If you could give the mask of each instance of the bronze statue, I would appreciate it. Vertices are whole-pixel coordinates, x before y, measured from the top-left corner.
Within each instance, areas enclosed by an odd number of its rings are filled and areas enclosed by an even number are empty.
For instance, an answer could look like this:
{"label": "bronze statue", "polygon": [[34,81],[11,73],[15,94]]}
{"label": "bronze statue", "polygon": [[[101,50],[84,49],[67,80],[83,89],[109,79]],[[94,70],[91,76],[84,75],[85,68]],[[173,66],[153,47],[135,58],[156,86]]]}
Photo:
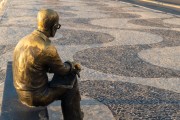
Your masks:
{"label": "bronze statue", "polygon": [[[37,20],[38,24],[38,28],[30,34],[20,40],[18,44],[16,45],[13,56],[13,73],[14,85],[18,94],[20,101],[24,104],[28,106],[46,106],[56,100],[61,100],[61,103],[64,120],[83,120],[83,113],[80,108],[80,99],[81,101],[78,85],[76,74],[81,70],[80,64],[73,62],[67,61],[63,63],[54,45],[51,44],[49,37],[54,37],[56,32],[61,26],[59,23],[59,18],[58,13],[54,11],[49,9],[43,9],[38,12]],[[47,72],[54,73],[54,78],[50,81],[48,81]]]}

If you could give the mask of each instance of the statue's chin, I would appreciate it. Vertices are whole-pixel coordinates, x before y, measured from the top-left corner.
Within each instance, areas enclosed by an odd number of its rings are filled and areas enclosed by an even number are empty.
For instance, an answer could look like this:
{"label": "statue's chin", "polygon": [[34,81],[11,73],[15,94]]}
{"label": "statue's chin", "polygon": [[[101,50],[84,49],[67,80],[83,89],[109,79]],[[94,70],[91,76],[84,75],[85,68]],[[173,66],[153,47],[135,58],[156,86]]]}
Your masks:
{"label": "statue's chin", "polygon": [[50,37],[55,37],[55,34],[51,34]]}
{"label": "statue's chin", "polygon": [[51,37],[55,37],[56,32],[52,32]]}
{"label": "statue's chin", "polygon": [[55,37],[55,33],[54,35],[51,36],[54,37]]}

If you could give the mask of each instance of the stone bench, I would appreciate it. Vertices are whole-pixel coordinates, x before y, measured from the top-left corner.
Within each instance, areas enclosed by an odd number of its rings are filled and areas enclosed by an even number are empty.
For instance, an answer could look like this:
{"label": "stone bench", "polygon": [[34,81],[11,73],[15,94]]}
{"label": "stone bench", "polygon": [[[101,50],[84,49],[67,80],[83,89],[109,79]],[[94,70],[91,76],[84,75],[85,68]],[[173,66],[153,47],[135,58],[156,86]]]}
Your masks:
{"label": "stone bench", "polygon": [[18,97],[13,84],[12,66],[12,62],[8,62],[6,74],[6,80],[5,78],[4,88],[2,104],[1,113],[1,120],[47,120],[49,119],[48,114],[47,107],[29,107],[22,104],[18,99]]}

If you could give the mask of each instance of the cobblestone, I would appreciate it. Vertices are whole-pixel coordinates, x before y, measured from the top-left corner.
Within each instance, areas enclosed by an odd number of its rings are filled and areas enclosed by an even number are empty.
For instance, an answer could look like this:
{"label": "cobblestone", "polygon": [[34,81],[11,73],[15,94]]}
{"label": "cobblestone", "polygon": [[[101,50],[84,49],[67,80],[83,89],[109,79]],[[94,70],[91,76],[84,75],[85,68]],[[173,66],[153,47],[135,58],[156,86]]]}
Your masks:
{"label": "cobblestone", "polygon": [[[26,1],[20,0],[7,0],[6,6],[1,15],[0,28],[0,98],[2,98],[7,62],[12,60],[13,49],[19,40],[26,35],[32,32],[36,27],[36,15],[40,8],[47,8],[56,10],[60,16],[60,23],[62,26],[55,38],[51,38],[63,60],[78,60],[82,65],[83,69],[81,73],[80,88],[82,99],[81,105],[85,114],[85,120],[118,120],[161,119],[180,120],[180,85],[179,55],[180,35],[179,16],[175,16],[167,13],[148,9],[135,5],[119,1],[105,0],[52,0],[48,1],[36,0],[30,0]],[[60,102],[55,102],[47,107],[50,115],[51,120],[55,120],[62,119],[62,115],[60,106]]]}

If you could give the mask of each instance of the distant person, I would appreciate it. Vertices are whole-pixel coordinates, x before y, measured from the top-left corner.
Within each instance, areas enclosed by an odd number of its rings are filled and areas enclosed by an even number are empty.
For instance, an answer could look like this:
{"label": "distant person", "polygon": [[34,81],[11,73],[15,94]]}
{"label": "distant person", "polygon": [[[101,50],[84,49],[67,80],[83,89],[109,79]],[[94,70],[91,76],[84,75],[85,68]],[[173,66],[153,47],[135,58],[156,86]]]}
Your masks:
{"label": "distant person", "polygon": [[[15,48],[13,58],[13,73],[14,85],[19,97],[20,101],[24,104],[28,106],[46,106],[56,100],[61,100],[62,111],[64,120],[83,120],[83,113],[80,108],[80,100],[81,100],[78,86],[76,74],[81,70],[80,64],[73,62],[66,61],[64,64],[58,54],[57,50],[54,45],[51,44],[49,37],[54,37],[58,28],[59,30],[61,26],[59,23],[59,18],[58,13],[54,11],[49,9],[44,9],[39,11],[37,16],[38,28],[33,32],[25,37],[21,39]],[[54,73],[53,79],[49,82],[47,74],[48,73]]]}

